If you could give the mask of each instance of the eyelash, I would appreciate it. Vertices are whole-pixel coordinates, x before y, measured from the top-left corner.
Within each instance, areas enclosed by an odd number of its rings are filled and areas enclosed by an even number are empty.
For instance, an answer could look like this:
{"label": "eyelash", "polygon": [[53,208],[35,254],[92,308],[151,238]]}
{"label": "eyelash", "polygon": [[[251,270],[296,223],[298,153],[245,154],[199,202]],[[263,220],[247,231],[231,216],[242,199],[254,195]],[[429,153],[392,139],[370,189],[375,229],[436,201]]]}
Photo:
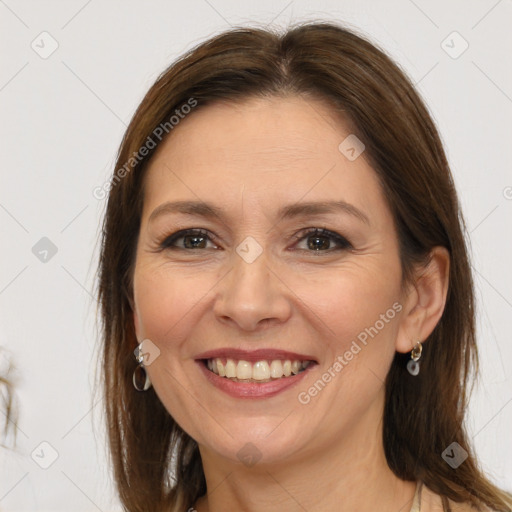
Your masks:
{"label": "eyelash", "polygon": [[333,241],[339,245],[336,249],[330,249],[323,251],[305,251],[310,252],[331,252],[334,250],[345,250],[353,248],[350,242],[344,237],[335,232],[328,230],[325,228],[306,228],[293,236],[297,241],[301,241],[310,237],[325,237]]}
{"label": "eyelash", "polygon": [[[353,248],[350,242],[344,237],[335,232],[333,232],[324,228],[307,228],[302,230],[292,237],[297,241],[301,241],[310,237],[326,237],[334,241],[339,246],[334,249],[330,248],[326,250],[320,250],[294,249],[297,250],[315,253],[329,253],[335,250],[347,250]],[[208,241],[215,243],[215,237],[211,236],[207,231],[202,229],[193,228],[189,229],[181,230],[167,237],[160,243],[159,248],[160,250],[164,250],[168,249],[173,250],[184,250],[182,251],[194,250],[194,248],[190,248],[178,247],[175,245],[176,241],[187,236],[206,237]]]}

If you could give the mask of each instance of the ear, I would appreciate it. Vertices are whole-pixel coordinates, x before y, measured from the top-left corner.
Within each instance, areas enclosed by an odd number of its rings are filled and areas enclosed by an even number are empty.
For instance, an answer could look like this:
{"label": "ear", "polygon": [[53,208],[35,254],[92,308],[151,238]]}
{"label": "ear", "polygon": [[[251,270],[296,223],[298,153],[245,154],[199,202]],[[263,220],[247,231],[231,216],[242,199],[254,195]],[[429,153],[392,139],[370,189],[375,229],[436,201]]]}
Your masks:
{"label": "ear", "polygon": [[134,292],[130,293],[126,292],[126,297],[128,301],[130,307],[132,311],[132,315],[133,325],[134,330],[136,339],[135,341],[142,339],[140,336],[140,321],[139,317],[135,303],[134,296]]}
{"label": "ear", "polygon": [[450,260],[449,251],[443,247],[436,247],[431,250],[429,264],[418,269],[414,282],[410,284],[409,289],[404,293],[403,302],[404,306],[396,341],[395,347],[398,352],[406,353],[411,351],[417,341],[425,341],[437,325],[443,313],[448,291]]}
{"label": "ear", "polygon": [[138,340],[142,339],[140,335],[140,323],[138,314],[136,308],[132,306],[132,312],[133,316],[134,328],[137,341]]}

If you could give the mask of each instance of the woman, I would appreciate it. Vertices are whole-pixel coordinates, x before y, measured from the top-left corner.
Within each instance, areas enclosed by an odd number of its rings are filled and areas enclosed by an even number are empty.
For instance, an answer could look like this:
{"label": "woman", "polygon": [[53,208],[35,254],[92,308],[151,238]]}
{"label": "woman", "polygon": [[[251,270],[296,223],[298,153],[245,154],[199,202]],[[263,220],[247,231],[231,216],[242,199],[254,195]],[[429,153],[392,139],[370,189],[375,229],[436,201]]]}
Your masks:
{"label": "woman", "polygon": [[479,470],[463,426],[469,374],[476,361],[474,302],[471,277],[456,193],[438,133],[423,103],[401,70],[371,42],[333,24],[315,23],[296,27],[281,35],[258,29],[234,29],[199,45],[162,74],[142,101],[123,139],[112,181],[104,225],[99,292],[103,321],[105,401],[115,479],[123,505],[131,511],[305,510],[309,511],[510,510],[510,496],[493,486]]}

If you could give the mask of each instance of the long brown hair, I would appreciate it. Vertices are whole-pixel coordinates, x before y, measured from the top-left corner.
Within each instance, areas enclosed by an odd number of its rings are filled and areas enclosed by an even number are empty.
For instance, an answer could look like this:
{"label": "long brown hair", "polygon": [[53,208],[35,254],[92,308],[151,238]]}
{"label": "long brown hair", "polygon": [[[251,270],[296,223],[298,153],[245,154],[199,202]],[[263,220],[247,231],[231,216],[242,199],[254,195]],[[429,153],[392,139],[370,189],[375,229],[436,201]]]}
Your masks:
{"label": "long brown hair", "polygon": [[[386,381],[383,439],[388,465],[401,480],[420,480],[442,497],[446,508],[449,500],[489,506],[499,511],[510,510],[509,496],[489,482],[478,467],[463,424],[468,398],[467,386],[477,365],[473,284],[465,241],[466,233],[447,160],[436,128],[424,104],[405,74],[376,46],[353,32],[331,23],[309,23],[294,27],[281,34],[257,28],[234,29],[212,38],[193,49],[162,73],[140,104],[123,138],[110,188],[104,225],[99,270],[99,296],[102,314],[104,395],[111,457],[120,498],[128,511],[184,510],[207,490],[197,443],[174,422],[152,389],[140,394],[133,387],[135,337],[132,312],[132,275],[143,201],[143,175],[161,137],[155,137],[155,128],[165,126],[165,135],[172,136],[171,116],[184,105],[195,103],[194,111],[217,101],[242,101],[251,97],[300,95],[325,101],[352,123],[351,129],[365,143],[365,154],[379,177],[396,225],[405,284],[411,279],[414,266],[426,263],[433,246],[444,246],[449,250],[451,261],[448,295],[444,314],[424,346],[421,374],[413,378],[406,369],[407,356],[397,353]],[[454,441],[468,452],[468,458],[454,471],[440,455]]]}
{"label": "long brown hair", "polygon": [[[12,429],[13,435],[13,445],[16,439],[16,415],[14,399],[14,390],[11,373],[13,369],[10,360],[5,368],[0,368],[4,374],[0,373],[0,446],[4,446],[4,440],[7,439],[9,433]],[[0,358],[4,357],[2,353],[2,349],[0,346]]]}

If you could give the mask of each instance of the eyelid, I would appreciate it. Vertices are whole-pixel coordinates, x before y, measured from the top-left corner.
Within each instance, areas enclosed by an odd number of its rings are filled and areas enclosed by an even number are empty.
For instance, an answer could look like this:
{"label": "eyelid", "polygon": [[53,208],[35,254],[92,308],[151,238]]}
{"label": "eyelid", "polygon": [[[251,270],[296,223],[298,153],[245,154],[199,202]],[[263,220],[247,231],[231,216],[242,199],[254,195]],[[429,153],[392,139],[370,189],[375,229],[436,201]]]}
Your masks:
{"label": "eyelid", "polygon": [[180,249],[189,251],[194,249],[187,249],[173,245],[172,245],[175,241],[188,235],[204,236],[210,242],[217,246],[219,245],[214,234],[203,228],[186,228],[177,231],[171,234],[166,236],[159,242],[158,246],[159,250],[172,249]]}
{"label": "eyelid", "polygon": [[[301,230],[292,237],[300,242],[305,239],[309,236],[325,236],[335,241],[338,245],[337,249],[352,249],[353,247],[350,241],[344,236],[336,232],[323,228],[312,227],[308,228],[305,228]],[[331,249],[323,251],[307,251],[310,252],[322,252],[326,253],[334,251]]]}
{"label": "eyelid", "polygon": [[[320,251],[309,251],[306,249],[295,249],[298,250],[303,250],[307,252],[319,252],[329,253],[336,249],[352,249],[353,247],[351,243],[346,237],[339,234],[326,228],[310,227],[302,229],[291,237],[299,242],[305,239],[309,236],[324,236],[329,238],[337,244],[337,248]],[[203,236],[207,238],[207,242],[211,242],[216,246],[220,246],[214,234],[203,228],[184,228],[164,237],[158,244],[158,250],[173,249],[178,249],[188,251],[195,249],[179,247],[172,244],[186,236]]]}

